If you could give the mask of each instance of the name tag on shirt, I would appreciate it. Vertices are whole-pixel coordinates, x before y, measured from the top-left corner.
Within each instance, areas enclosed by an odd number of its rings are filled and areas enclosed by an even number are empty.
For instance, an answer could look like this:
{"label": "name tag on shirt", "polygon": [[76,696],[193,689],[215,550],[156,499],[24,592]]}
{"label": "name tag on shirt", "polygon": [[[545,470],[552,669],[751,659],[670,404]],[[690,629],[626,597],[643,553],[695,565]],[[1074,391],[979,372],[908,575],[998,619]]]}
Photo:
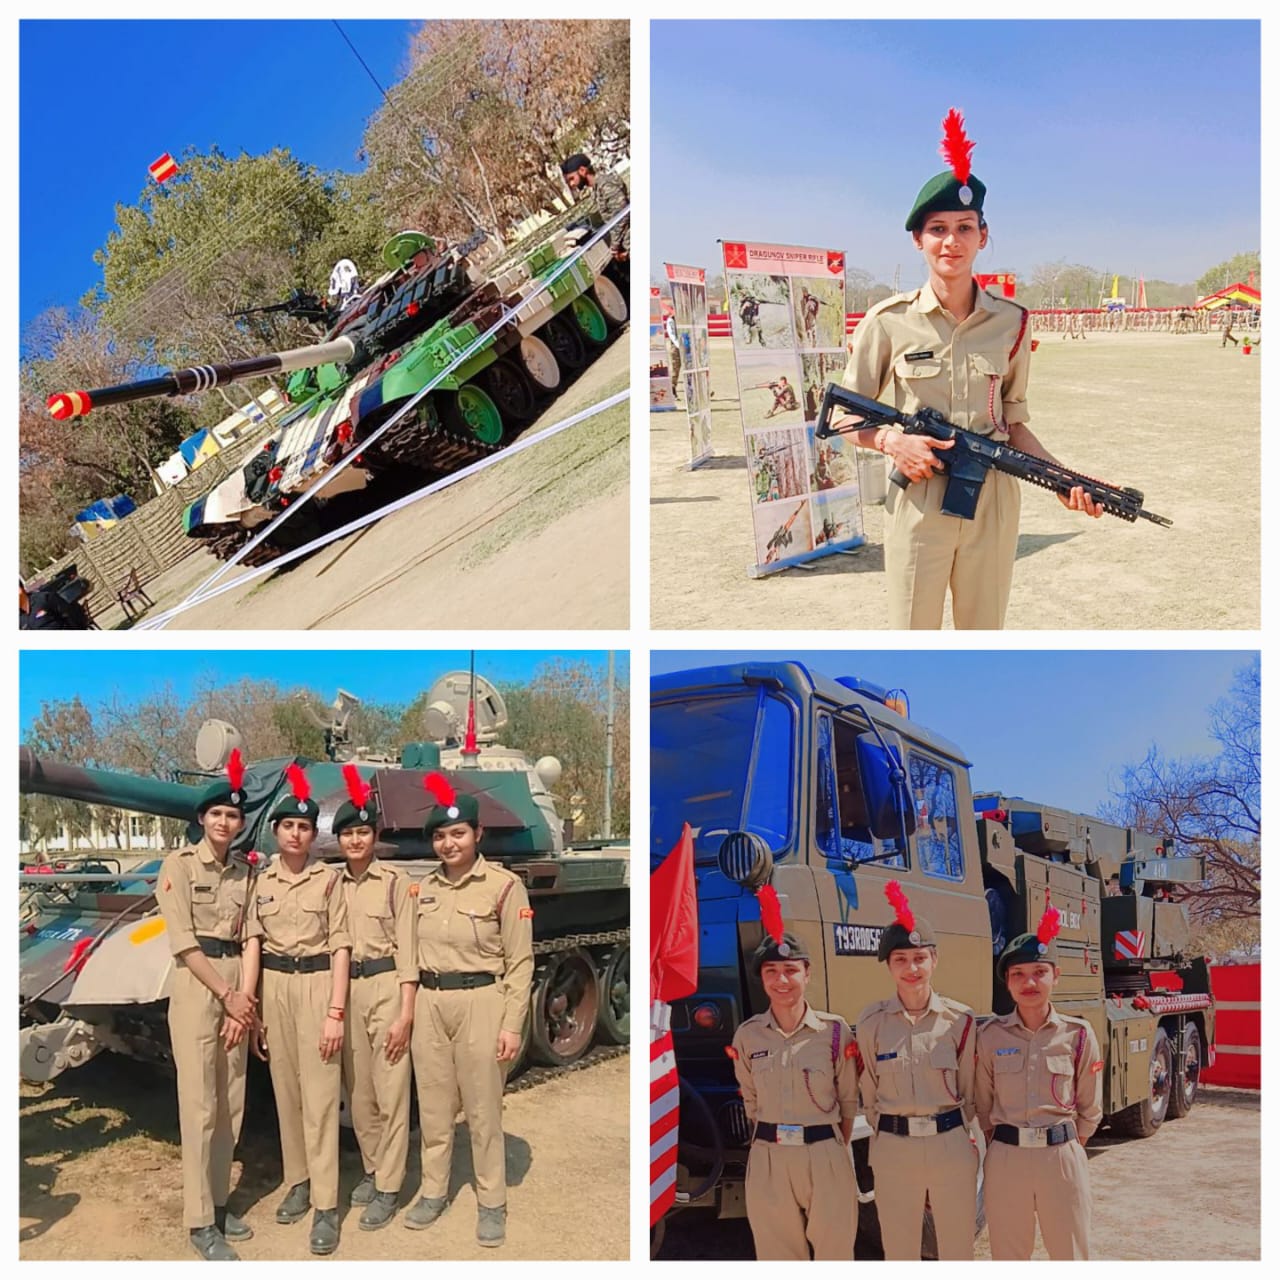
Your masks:
{"label": "name tag on shirt", "polygon": [[217,886],[210,884],[194,883],[192,887],[193,894],[199,896],[201,895],[208,896],[215,894]]}
{"label": "name tag on shirt", "polygon": [[1008,1048],[1000,1048],[995,1051],[995,1056],[1003,1056],[1019,1054],[1021,1052],[1020,1048],[1014,1047]]}
{"label": "name tag on shirt", "polygon": [[931,350],[927,351],[907,353],[903,358],[908,362],[917,362],[934,358],[934,354]]}
{"label": "name tag on shirt", "polygon": [[896,1059],[899,1055],[897,1051],[896,1052],[877,1054],[876,1057],[876,1061],[887,1061]]}
{"label": "name tag on shirt", "polygon": [[772,1051],[768,1050],[753,1051],[749,1056],[749,1060],[753,1060],[766,1057],[771,1056]]}

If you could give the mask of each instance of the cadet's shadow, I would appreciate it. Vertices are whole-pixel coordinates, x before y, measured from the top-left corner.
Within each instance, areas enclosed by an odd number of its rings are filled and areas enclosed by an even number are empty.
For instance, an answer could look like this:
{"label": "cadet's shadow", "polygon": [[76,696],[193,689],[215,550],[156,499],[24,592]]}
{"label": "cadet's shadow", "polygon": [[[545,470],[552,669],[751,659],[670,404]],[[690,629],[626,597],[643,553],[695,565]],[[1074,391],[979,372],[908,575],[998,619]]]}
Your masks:
{"label": "cadet's shadow", "polygon": [[1058,534],[1023,534],[1019,536],[1016,555],[1015,559],[1020,560],[1057,544],[1073,540],[1081,535],[1078,531]]}
{"label": "cadet's shadow", "polygon": [[747,461],[745,455],[717,455],[699,464],[698,470],[705,471],[727,470],[738,471],[747,470]]}

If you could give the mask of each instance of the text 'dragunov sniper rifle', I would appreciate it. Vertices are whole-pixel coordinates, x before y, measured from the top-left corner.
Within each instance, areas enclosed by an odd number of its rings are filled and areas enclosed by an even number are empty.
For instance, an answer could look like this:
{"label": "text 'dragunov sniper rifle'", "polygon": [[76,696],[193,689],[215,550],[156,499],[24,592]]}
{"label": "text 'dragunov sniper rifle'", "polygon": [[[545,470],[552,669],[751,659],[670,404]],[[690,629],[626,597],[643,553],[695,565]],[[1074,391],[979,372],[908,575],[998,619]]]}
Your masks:
{"label": "text 'dragunov sniper rifle'", "polygon": [[[973,520],[980,491],[988,471],[993,468],[1066,497],[1078,485],[1109,514],[1134,523],[1139,517],[1165,527],[1172,527],[1172,520],[1143,509],[1144,496],[1141,491],[1112,485],[955,426],[935,410],[925,408],[910,414],[828,383],[816,425],[816,438],[828,438],[866,427],[900,425],[905,434],[955,442],[953,448],[935,455],[949,478],[941,508],[944,513]],[[854,427],[832,430],[831,420],[836,407],[861,419]],[[905,490],[911,482],[895,468],[889,480]]]}

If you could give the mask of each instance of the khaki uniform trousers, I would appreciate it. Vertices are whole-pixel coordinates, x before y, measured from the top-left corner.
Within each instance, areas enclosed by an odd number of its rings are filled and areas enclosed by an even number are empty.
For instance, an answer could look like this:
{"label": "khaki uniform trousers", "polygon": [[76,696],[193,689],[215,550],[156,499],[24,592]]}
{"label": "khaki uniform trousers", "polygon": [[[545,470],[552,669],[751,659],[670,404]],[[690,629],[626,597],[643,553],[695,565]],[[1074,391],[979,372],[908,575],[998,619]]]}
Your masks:
{"label": "khaki uniform trousers", "polygon": [[1019,480],[994,470],[987,473],[972,521],[945,514],[940,510],[948,479],[943,473],[910,485],[905,491],[890,483],[886,500],[885,561],[889,598],[889,625],[891,629],[937,629],[941,627],[947,586],[951,586],[953,619],[956,629],[1002,629],[1009,601],[1017,546],[1021,497]]}
{"label": "khaki uniform trousers", "polygon": [[332,995],[332,973],[328,970],[312,973],[284,973],[263,969],[263,1020],[268,1030],[269,1063],[279,1122],[285,1189],[309,1179],[311,1204],[318,1210],[337,1209],[341,1070],[340,1053],[325,1063],[319,1053],[320,1036]]}
{"label": "khaki uniform trousers", "polygon": [[956,1128],[942,1134],[916,1138],[877,1131],[870,1145],[870,1160],[875,1178],[875,1195],[886,1260],[919,1260],[921,1256],[923,1218],[926,1194],[933,1217],[940,1260],[972,1260],[976,1217],[977,1153],[965,1128]]}
{"label": "khaki uniform trousers", "polygon": [[857,1222],[857,1190],[850,1151],[841,1140],[828,1140],[802,1146],[757,1142],[750,1147],[746,1178],[746,1208],[759,1261],[809,1260],[811,1246],[814,1260],[852,1261]]}
{"label": "khaki uniform trousers", "polygon": [[[226,1013],[211,992],[180,963],[175,964],[167,1018],[177,1075],[182,1158],[185,1226],[190,1230],[214,1224],[214,1208],[225,1206],[229,1196],[232,1160],[243,1117],[248,1043],[246,1038],[228,1054],[219,1036]],[[214,957],[209,961],[221,978],[238,988],[240,979],[240,957]]]}
{"label": "khaki uniform trousers", "polygon": [[448,1197],[457,1099],[460,1094],[470,1136],[478,1205],[492,1209],[506,1204],[505,1143],[502,1127],[503,1072],[496,1058],[498,1035],[502,1027],[505,1003],[499,985],[459,990],[418,989],[411,1051],[418,1098],[422,1153],[421,1195],[435,1199]]}
{"label": "khaki uniform trousers", "polygon": [[342,1073],[350,1096],[352,1124],[360,1147],[364,1172],[374,1174],[378,1192],[399,1192],[404,1175],[408,1150],[411,1059],[407,1051],[395,1065],[388,1062],[384,1047],[388,1030],[400,1014],[401,988],[395,971],[351,979],[342,1057]]}
{"label": "khaki uniform trousers", "polygon": [[984,1197],[992,1260],[1030,1260],[1034,1245],[1035,1222],[1038,1217],[1041,1237],[1052,1260],[1088,1260],[1091,1207],[1087,1152],[1075,1140],[1055,1147],[1025,1148],[997,1142],[990,1144],[984,1164]]}

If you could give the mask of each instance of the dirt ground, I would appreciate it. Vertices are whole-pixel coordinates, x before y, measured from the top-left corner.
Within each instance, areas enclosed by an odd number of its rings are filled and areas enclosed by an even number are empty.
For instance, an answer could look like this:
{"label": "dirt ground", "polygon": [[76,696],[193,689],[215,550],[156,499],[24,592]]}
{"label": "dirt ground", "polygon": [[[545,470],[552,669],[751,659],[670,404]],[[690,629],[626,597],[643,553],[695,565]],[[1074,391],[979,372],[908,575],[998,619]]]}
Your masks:
{"label": "dirt ground", "polygon": [[[419,629],[463,626],[494,629],[627,628],[629,612],[629,404],[625,401],[562,434],[327,547],[306,560],[186,612],[168,624],[168,629]],[[628,386],[629,342],[625,332],[524,434],[550,426]],[[220,562],[199,551],[147,586],[156,614],[179,603],[216,570]],[[464,572],[467,583],[466,614],[440,612],[434,601],[453,590]],[[104,629],[121,624],[118,608],[98,619]],[[591,547],[589,568],[581,549]]]}
{"label": "dirt ground", "polygon": [[[455,1144],[450,1209],[427,1231],[410,1232],[399,1222],[404,1206],[417,1198],[420,1173],[415,1130],[398,1217],[378,1232],[361,1231],[346,1198],[361,1175],[359,1155],[343,1143],[340,1190],[342,1236],[335,1258],[343,1260],[439,1259],[616,1259],[628,1257],[628,1058],[623,1055],[507,1096],[504,1113],[509,1210],[507,1242],[500,1250],[483,1249],[474,1240],[476,1217],[469,1144],[461,1126]],[[46,1086],[21,1086],[19,1102],[20,1174],[20,1255],[21,1259],[96,1260],[194,1259],[182,1222],[182,1177],[173,1082],[108,1053]],[[250,1106],[234,1172],[230,1208],[252,1226],[256,1236],[237,1248],[244,1260],[308,1258],[309,1217],[288,1227],[275,1224],[274,1209],[284,1193],[274,1115]]]}
{"label": "dirt ground", "polygon": [[[1171,530],[1143,521],[1132,525],[1107,515],[1095,522],[1063,508],[1051,494],[1024,484],[1018,559],[1006,627],[1013,629],[1253,629],[1260,625],[1260,360],[1227,347],[1215,335],[1091,334],[1082,342],[1046,334],[1033,358],[1029,397],[1034,431],[1050,451],[1075,470],[1145,492],[1146,508],[1174,520]],[[754,562],[747,476],[730,340],[711,340],[712,440],[717,457],[688,472],[688,423],[684,411],[651,414],[651,625],[656,628],[876,629],[886,627],[882,504],[864,506],[865,547],[753,581],[746,570]]]}
{"label": "dirt ground", "polygon": [[[1106,1130],[1094,1136],[1088,1147],[1092,1200],[1091,1256],[1093,1260],[1260,1259],[1260,1097],[1259,1092],[1204,1086],[1189,1116],[1167,1123],[1148,1140],[1112,1139]],[[752,1259],[754,1254],[746,1219],[718,1221],[693,1213],[670,1217],[660,1259]],[[986,1228],[975,1244],[975,1259],[991,1259]],[[1048,1258],[1038,1235],[1033,1259]]]}

